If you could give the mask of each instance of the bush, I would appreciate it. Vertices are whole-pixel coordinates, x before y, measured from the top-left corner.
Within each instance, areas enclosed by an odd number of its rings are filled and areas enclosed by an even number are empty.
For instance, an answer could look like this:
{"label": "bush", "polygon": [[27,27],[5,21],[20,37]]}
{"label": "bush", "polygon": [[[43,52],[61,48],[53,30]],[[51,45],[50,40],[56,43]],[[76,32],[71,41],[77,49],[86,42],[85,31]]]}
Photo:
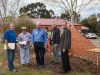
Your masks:
{"label": "bush", "polygon": [[[10,18],[10,21],[7,21],[3,26],[4,33],[8,28],[9,30],[9,23],[12,22],[14,23],[16,27],[15,30],[18,35],[21,31],[21,27],[24,26],[28,27],[27,28],[27,31],[31,33],[32,32],[32,28],[33,29],[37,26],[32,22],[31,18],[28,17],[24,15],[25,16],[21,16],[17,18]],[[12,21],[12,19],[13,19],[13,20]]]}
{"label": "bush", "polygon": [[19,33],[21,32],[21,28],[22,26],[26,26],[27,27],[27,31],[30,32],[32,32],[32,28],[33,30],[36,26],[29,17],[25,16],[22,16],[18,18],[15,24],[16,26],[15,30],[18,34]]}

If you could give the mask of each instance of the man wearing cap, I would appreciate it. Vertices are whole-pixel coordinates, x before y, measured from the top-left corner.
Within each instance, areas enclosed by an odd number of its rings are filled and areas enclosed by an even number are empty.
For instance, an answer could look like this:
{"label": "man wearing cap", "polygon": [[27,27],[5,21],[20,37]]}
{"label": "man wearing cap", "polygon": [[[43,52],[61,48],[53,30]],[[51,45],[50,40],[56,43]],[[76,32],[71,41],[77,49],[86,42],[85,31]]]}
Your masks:
{"label": "man wearing cap", "polygon": [[29,65],[29,59],[30,57],[29,53],[29,49],[31,41],[31,34],[28,32],[27,31],[26,27],[22,27],[21,30],[22,28],[22,34],[21,32],[18,36],[18,40],[20,47],[20,55],[21,63],[24,67],[24,65]]}
{"label": "man wearing cap", "polygon": [[34,29],[33,28],[32,35],[32,41],[34,45],[35,52],[37,64],[37,67],[42,68],[44,68],[44,57],[45,49],[47,41],[47,38],[45,30],[41,28],[41,24],[42,23],[38,22],[37,21],[36,26],[38,28]]}

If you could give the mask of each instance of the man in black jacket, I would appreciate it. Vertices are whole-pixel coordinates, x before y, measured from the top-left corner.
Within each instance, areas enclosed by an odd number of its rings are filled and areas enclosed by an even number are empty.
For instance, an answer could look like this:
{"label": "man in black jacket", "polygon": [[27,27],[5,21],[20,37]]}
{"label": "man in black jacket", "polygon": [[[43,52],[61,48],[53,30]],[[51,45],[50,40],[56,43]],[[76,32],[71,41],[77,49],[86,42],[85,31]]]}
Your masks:
{"label": "man in black jacket", "polygon": [[69,27],[67,27],[67,23],[64,23],[62,26],[62,30],[63,28],[62,32],[59,45],[61,52],[61,57],[63,70],[63,73],[67,73],[67,72],[71,71],[71,69],[69,61],[69,57],[68,52],[69,54],[69,50],[71,47],[71,33],[69,29]]}
{"label": "man in black jacket", "polygon": [[60,31],[56,25],[52,25],[52,36],[51,40],[52,44],[52,48],[54,59],[54,64],[58,64],[59,60],[58,50],[58,46],[60,39]]}

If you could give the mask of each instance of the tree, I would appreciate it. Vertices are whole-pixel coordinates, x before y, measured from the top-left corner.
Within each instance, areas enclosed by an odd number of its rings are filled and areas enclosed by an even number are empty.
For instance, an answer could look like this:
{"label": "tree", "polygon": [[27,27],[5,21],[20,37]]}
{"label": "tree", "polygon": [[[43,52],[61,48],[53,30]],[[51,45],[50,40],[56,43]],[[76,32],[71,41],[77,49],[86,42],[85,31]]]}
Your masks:
{"label": "tree", "polygon": [[88,18],[86,18],[79,23],[83,24],[85,27],[89,27],[88,20]]}
{"label": "tree", "polygon": [[31,18],[27,17],[29,16],[24,15],[19,17],[18,17],[15,23],[16,27],[16,29],[15,29],[17,33],[20,33],[21,29],[22,26],[26,26],[27,27],[27,31],[30,32],[32,32],[32,28],[33,29],[37,26],[32,22]]}
{"label": "tree", "polygon": [[[45,3],[49,3],[50,4],[51,3],[53,7],[53,3],[54,5],[55,6],[61,8],[61,10],[68,11],[70,15],[72,23],[76,17],[77,16],[79,16],[74,13],[74,12],[78,13],[78,14],[82,11],[90,4],[97,1],[98,0],[49,0]],[[67,13],[66,12],[66,14],[67,14]]]}
{"label": "tree", "polygon": [[94,14],[92,15],[91,15],[87,18],[81,21],[81,22],[84,26],[88,27],[90,32],[92,32],[96,33],[97,32],[96,28],[97,24],[97,18],[95,14]]}
{"label": "tree", "polygon": [[24,26],[26,26],[28,31],[31,32],[32,32],[32,29],[36,27],[35,25],[29,17],[25,15],[24,15],[22,16],[21,16],[17,18],[15,19],[17,20],[11,19],[13,18],[8,18],[9,22],[8,24],[3,25],[3,29],[4,31],[8,29],[9,29],[9,24],[12,20],[13,23],[14,21],[15,27],[16,25],[15,30],[18,35],[21,31],[21,27]]}
{"label": "tree", "polygon": [[88,19],[88,23],[91,30],[91,32],[95,32],[96,34],[96,31],[97,19],[96,15],[92,14],[94,15],[89,16]]}
{"label": "tree", "polygon": [[98,13],[97,16],[97,22],[98,22],[96,26],[97,33],[100,37],[100,13]]}
{"label": "tree", "polygon": [[[71,20],[70,14],[67,10],[65,13],[61,13],[60,18],[67,20]],[[79,22],[80,18],[80,14],[79,14],[75,12],[74,11],[75,15],[74,20],[75,22]]]}
{"label": "tree", "polygon": [[37,2],[38,3],[27,4],[29,5],[25,6],[20,9],[20,14],[22,14],[20,15],[25,14],[32,18],[38,17],[38,18],[42,17],[40,18],[51,18],[54,14],[53,10],[47,10],[45,5],[43,3]]}
{"label": "tree", "polygon": [[15,16],[18,12],[19,6],[20,8],[21,0],[0,0],[0,18],[4,18],[8,16]]}
{"label": "tree", "polygon": [[[23,0],[0,0],[0,17],[2,20],[1,26],[2,24],[2,26],[7,24],[9,22],[11,18],[16,18],[14,17],[18,16],[18,11],[21,5],[22,5],[21,1]],[[9,21],[8,22],[8,20],[9,20]]]}

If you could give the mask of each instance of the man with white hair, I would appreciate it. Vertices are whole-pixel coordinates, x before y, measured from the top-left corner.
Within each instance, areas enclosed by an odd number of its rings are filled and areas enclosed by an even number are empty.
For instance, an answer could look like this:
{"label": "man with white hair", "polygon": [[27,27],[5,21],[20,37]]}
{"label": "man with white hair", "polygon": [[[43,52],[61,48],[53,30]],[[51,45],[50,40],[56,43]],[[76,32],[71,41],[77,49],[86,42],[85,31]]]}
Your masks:
{"label": "man with white hair", "polygon": [[21,32],[18,36],[18,40],[20,47],[20,55],[21,63],[24,67],[24,65],[29,65],[29,60],[30,58],[29,51],[31,40],[31,35],[28,31],[27,33],[27,28],[23,26],[21,29],[22,29],[22,34]]}
{"label": "man with white hair", "polygon": [[44,68],[44,59],[45,49],[47,42],[47,38],[45,30],[41,28],[41,24],[42,23],[38,22],[36,24],[36,29],[33,29],[32,34],[32,41],[34,46],[36,58],[37,63],[37,67],[42,68]]}

